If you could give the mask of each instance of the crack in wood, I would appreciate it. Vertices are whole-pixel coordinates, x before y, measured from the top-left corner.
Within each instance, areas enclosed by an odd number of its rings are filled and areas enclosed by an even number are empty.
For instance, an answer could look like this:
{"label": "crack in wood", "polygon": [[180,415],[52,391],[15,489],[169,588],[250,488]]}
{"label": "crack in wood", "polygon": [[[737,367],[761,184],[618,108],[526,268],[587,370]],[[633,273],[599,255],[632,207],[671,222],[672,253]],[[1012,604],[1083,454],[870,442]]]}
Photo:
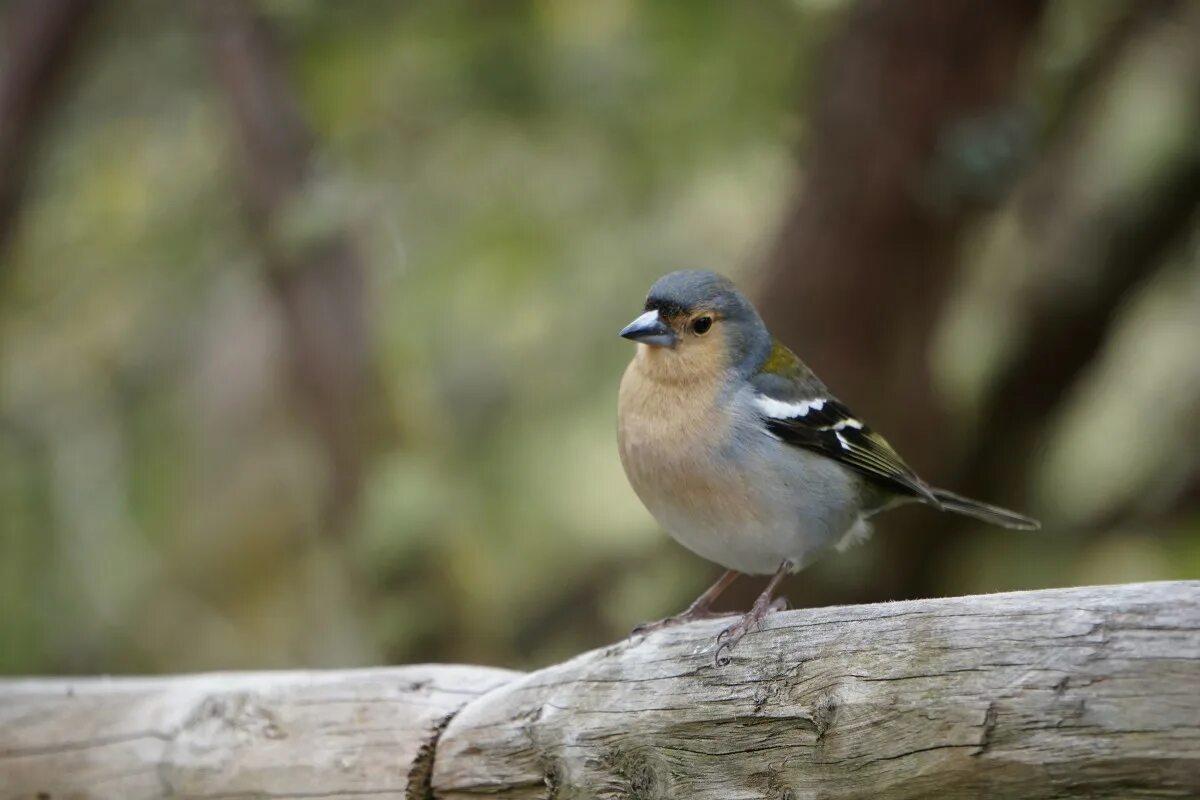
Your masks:
{"label": "crack in wood", "polygon": [[19,758],[67,754],[73,752],[107,747],[134,742],[145,739],[151,739],[166,742],[170,742],[176,734],[150,730],[145,730],[126,734],[98,737],[94,739],[65,742],[58,744],[40,746],[7,748],[0,751],[0,759]]}
{"label": "crack in wood", "polygon": [[982,731],[979,744],[978,749],[971,754],[974,756],[979,756],[985,754],[991,746],[992,739],[997,725],[998,714],[995,701],[990,701],[987,706],[982,724]]}
{"label": "crack in wood", "polygon": [[443,732],[460,709],[456,709],[448,713],[435,722],[425,740],[418,750],[407,775],[406,800],[434,800],[432,785],[432,778],[438,743]]}

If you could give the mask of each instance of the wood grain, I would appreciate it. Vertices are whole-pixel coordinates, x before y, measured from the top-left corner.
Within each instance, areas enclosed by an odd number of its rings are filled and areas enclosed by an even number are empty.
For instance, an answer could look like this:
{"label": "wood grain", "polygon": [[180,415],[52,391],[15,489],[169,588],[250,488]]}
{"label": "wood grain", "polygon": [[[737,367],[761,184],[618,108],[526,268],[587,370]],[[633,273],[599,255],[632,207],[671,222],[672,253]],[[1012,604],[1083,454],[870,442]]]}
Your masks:
{"label": "wood grain", "polygon": [[1200,582],[1085,588],[794,611],[772,617],[767,630],[745,637],[727,668],[712,666],[712,639],[726,622],[701,623],[637,639],[528,675],[468,705],[451,721],[441,740],[432,785],[438,798],[773,798],[995,798],[1200,797]]}
{"label": "wood grain", "polygon": [[414,666],[389,669],[316,672],[213,674],[181,677],[18,681],[0,683],[0,797],[58,800],[62,798],[161,798],[345,797],[362,795],[425,798],[429,771],[437,734],[451,714],[470,699],[510,679],[515,673],[475,667]]}
{"label": "wood grain", "polygon": [[746,636],[725,668],[713,667],[713,640],[724,621],[698,623],[628,640],[527,675],[477,667],[417,666],[378,670],[205,675],[144,679],[35,679],[0,682],[0,798],[322,798],[376,796],[414,800],[483,798],[658,798],[808,800],[927,798],[1154,798],[1200,796],[1200,581],[1054,590],[794,611],[771,616],[766,629]]}

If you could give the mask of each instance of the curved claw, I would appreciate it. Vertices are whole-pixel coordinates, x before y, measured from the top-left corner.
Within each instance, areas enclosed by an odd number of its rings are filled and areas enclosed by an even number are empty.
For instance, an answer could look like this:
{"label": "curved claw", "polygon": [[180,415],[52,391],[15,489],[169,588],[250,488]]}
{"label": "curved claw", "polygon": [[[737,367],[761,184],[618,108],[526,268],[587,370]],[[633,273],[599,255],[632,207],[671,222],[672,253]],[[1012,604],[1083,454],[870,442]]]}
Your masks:
{"label": "curved claw", "polygon": [[732,659],[731,655],[732,645],[729,643],[719,643],[714,656],[714,666],[719,668],[727,666],[731,663]]}

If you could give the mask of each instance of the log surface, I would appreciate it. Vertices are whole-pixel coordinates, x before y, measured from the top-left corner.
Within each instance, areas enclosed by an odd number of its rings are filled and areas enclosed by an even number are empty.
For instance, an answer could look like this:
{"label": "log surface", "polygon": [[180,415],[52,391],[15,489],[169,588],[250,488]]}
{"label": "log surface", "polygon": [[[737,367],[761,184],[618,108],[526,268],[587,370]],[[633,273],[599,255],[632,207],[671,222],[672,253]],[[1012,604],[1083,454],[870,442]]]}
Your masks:
{"label": "log surface", "polygon": [[696,798],[796,800],[852,798],[1116,798],[1200,796],[1200,581],[1054,590],[797,611],[778,614],[739,644],[728,667],[713,667],[713,638],[726,622],[699,623],[628,640],[527,675],[476,667],[424,666],[358,671],[221,674],[159,678],[0,681],[0,799],[345,797],[446,798]]}
{"label": "log surface", "polygon": [[1200,582],[1070,589],[793,611],[769,617],[767,629],[743,638],[729,667],[713,667],[713,639],[726,621],[696,624],[630,641],[521,678],[468,705],[452,720],[441,738],[432,786],[438,798],[663,798],[800,800],[810,798],[1110,798],[1200,796]]}
{"label": "log surface", "polygon": [[469,700],[510,679],[515,673],[477,667],[414,666],[389,669],[318,672],[239,673],[152,678],[34,680],[0,683],[0,798],[27,798],[31,800],[172,798],[347,797],[368,795],[425,799],[436,738],[451,715]]}

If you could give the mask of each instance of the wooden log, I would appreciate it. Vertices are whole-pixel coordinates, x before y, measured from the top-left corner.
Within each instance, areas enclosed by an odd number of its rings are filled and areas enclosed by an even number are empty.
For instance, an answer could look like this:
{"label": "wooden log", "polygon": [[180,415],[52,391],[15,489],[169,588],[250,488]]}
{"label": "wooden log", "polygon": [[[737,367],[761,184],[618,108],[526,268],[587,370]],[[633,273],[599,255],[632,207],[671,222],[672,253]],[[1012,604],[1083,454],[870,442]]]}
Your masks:
{"label": "wooden log", "polygon": [[162,678],[94,678],[0,682],[0,797],[37,799],[203,797],[210,798],[387,796],[425,798],[436,737],[450,716],[467,701],[512,678],[516,673],[486,668],[443,666],[414,666],[389,669],[313,672],[215,674]]}
{"label": "wooden log", "polygon": [[0,682],[0,798],[256,798],[260,797],[535,798],[697,798],[799,800],[810,798],[1122,798],[1200,797],[1200,581],[1054,590],[783,612],[739,643],[727,668],[713,666],[713,639],[725,622],[699,623],[632,639],[526,675],[484,668],[423,666],[361,671],[208,675],[145,679],[37,679]]}
{"label": "wooden log", "polygon": [[1200,796],[1200,581],[1070,589],[805,610],[771,616],[766,630],[744,638],[727,668],[713,666],[713,638],[725,623],[714,621],[637,638],[516,680],[468,705],[451,721],[440,741],[433,779],[435,798],[659,798],[800,800],[804,798],[1111,798]]}

